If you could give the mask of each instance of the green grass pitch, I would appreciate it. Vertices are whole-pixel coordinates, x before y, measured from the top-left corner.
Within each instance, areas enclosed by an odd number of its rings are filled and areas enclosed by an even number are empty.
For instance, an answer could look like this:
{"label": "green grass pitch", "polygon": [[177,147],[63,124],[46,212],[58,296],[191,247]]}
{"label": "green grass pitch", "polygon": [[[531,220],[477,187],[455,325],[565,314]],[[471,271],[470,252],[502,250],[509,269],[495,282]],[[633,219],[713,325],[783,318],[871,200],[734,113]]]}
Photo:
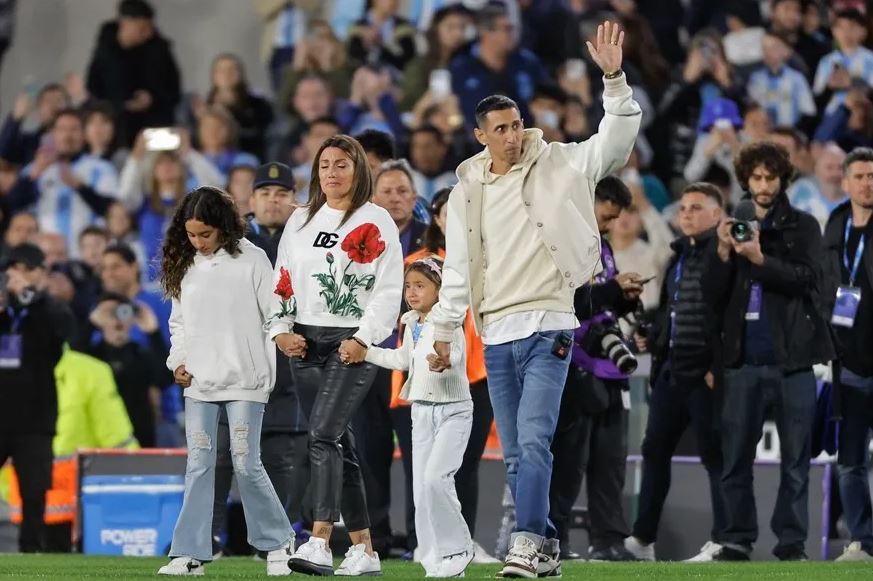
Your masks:
{"label": "green grass pitch", "polygon": [[[744,580],[829,581],[873,579],[873,565],[865,563],[838,563],[826,562],[780,563],[776,562],[699,564],[664,563],[589,564],[577,562],[564,564],[563,579],[586,581],[613,580],[640,580],[657,581],[690,580],[704,581],[715,580]],[[162,558],[98,557],[75,555],[30,555],[8,554],[0,556],[0,579],[157,579],[156,570],[168,561]],[[242,557],[221,559],[206,566],[205,578],[222,579],[266,579],[265,563]],[[423,579],[423,571],[418,564],[395,561],[383,562],[383,577],[390,579]],[[498,566],[472,566],[467,570],[466,579],[493,579]],[[308,577],[294,573],[293,578],[300,580]]]}

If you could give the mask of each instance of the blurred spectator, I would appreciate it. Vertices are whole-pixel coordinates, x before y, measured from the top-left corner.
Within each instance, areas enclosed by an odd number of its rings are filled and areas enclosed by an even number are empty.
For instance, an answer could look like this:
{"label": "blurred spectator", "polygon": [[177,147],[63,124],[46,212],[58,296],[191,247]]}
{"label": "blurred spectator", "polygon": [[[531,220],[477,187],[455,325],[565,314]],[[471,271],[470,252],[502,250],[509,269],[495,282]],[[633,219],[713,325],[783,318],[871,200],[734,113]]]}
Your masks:
{"label": "blurred spectator", "polygon": [[63,110],[56,116],[51,133],[52,146],[41,146],[33,162],[25,168],[5,200],[12,210],[34,207],[42,230],[61,234],[75,254],[78,233],[97,219],[117,196],[118,175],[113,165],[105,160],[83,152],[85,143],[81,115],[73,110]]}
{"label": "blurred spectator", "polygon": [[[622,176],[622,181],[626,184],[632,195],[632,202],[630,207],[623,209],[610,228],[609,241],[612,247],[616,266],[620,272],[637,272],[643,280],[653,279],[644,285],[640,299],[645,310],[653,310],[659,306],[663,276],[672,253],[670,245],[675,237],[668,224],[655,207],[650,204],[644,192],[642,181],[638,175],[628,178],[626,171]],[[644,232],[647,239],[641,238]]]}
{"label": "blurred spectator", "polygon": [[843,170],[842,166],[846,156],[844,151],[834,144],[828,144],[822,148],[816,156],[813,175],[796,180],[787,190],[788,198],[792,206],[810,214],[817,220],[823,232],[831,212],[847,199],[842,187]]}
{"label": "blurred spectator", "polygon": [[0,65],[2,65],[3,57],[11,42],[14,28],[14,24],[15,0],[2,0],[0,3]]}
{"label": "blurred spectator", "polygon": [[341,128],[335,119],[331,117],[323,117],[315,119],[309,123],[300,146],[297,151],[299,162],[293,170],[295,180],[296,202],[301,205],[307,203],[309,196],[309,184],[316,155],[322,144],[328,138],[339,133]]}
{"label": "blurred spectator", "polygon": [[154,25],[154,9],[144,0],[121,0],[118,9],[118,19],[102,24],[88,70],[87,89],[92,97],[111,102],[117,115],[119,142],[130,147],[141,129],[147,127],[171,126],[174,122],[174,109],[180,98],[180,85],[179,72],[168,40],[159,34]]}
{"label": "blurred spectator", "polygon": [[211,85],[204,102],[199,96],[193,97],[192,107],[195,118],[204,112],[204,106],[221,106],[231,114],[235,121],[239,148],[243,151],[249,153],[258,158],[265,157],[265,133],[273,118],[273,110],[269,101],[253,93],[249,86],[243,63],[237,55],[230,53],[222,53],[213,60],[211,71]]}
{"label": "blurred spectator", "polygon": [[786,65],[792,50],[785,37],[772,32],[767,32],[762,39],[764,66],[751,74],[747,84],[748,96],[766,111],[774,125],[795,126],[799,125],[808,126],[812,118],[816,113],[816,105],[808,81],[802,73]]}
{"label": "blurred spectator", "polygon": [[379,64],[392,66],[399,70],[403,70],[407,63],[414,58],[416,50],[415,27],[407,20],[398,15],[400,0],[368,0],[366,14],[350,29],[348,38],[349,56],[352,60],[361,65],[367,64],[374,65]]}
{"label": "blurred spectator", "polygon": [[589,123],[585,105],[582,100],[575,95],[570,95],[566,105],[562,129],[566,136],[568,141],[573,142],[578,142],[587,139],[591,134],[591,127]]}
{"label": "blurred spectator", "polygon": [[346,48],[336,36],[328,23],[322,20],[316,20],[311,23],[308,36],[299,42],[295,50],[294,62],[283,71],[281,87],[278,92],[277,100],[281,108],[293,112],[292,107],[301,113],[295,98],[300,84],[304,79],[315,77],[322,79],[328,91],[334,96],[343,98],[349,95],[355,65],[348,60]]}
{"label": "blurred spectator", "polygon": [[809,150],[809,142],[805,134],[796,128],[788,126],[778,126],[773,128],[766,139],[777,143],[783,146],[789,153],[789,158],[796,171],[796,176],[798,179],[812,173],[813,165]]}
{"label": "blurred spectator", "polygon": [[[555,30],[560,30],[566,21],[565,0],[518,0],[521,15],[520,30],[520,45],[538,56],[545,68],[551,72],[555,70],[564,59],[565,47],[564,38],[559,34],[555,34]],[[624,54],[625,58],[629,58],[626,44]]]}
{"label": "blurred spectator", "polygon": [[419,100],[411,113],[410,127],[414,129],[426,125],[434,126],[442,135],[445,142],[449,145],[450,159],[455,160],[465,159],[475,152],[471,150],[472,142],[466,130],[457,95],[450,94],[444,99],[434,100],[429,90]]}
{"label": "blurred spectator", "polygon": [[567,98],[566,94],[561,87],[553,82],[538,84],[529,103],[529,107],[532,118],[527,122],[543,132],[543,139],[548,143],[554,141],[563,142],[567,140],[563,132],[562,126]]}
{"label": "blurred spectator", "polygon": [[624,170],[620,173],[620,177],[628,186],[633,193],[636,186],[633,184],[641,183],[646,200],[659,212],[663,210],[671,201],[671,195],[662,181],[655,175],[648,170],[641,162],[641,157],[638,146],[632,151]]}
{"label": "blurred spectator", "polygon": [[766,111],[756,103],[751,103],[746,105],[743,115],[743,135],[749,142],[761,141],[765,139],[770,133],[772,126],[770,119]]}
{"label": "blurred spectator", "polygon": [[[139,263],[144,265],[143,280],[144,284],[154,282],[157,265],[148,260],[143,239],[149,240],[150,245],[157,243],[148,238],[141,236],[136,217],[121,202],[115,202],[106,210],[106,227],[109,238],[110,246],[122,244],[128,246],[134,253]],[[142,215],[139,226],[148,226]],[[157,237],[163,237],[163,231],[155,230]],[[149,227],[145,230],[151,233]]]}
{"label": "blurred spectator", "polygon": [[292,3],[285,0],[254,0],[255,8],[259,16],[264,22],[264,31],[262,35],[261,52],[262,59],[267,63],[272,89],[277,91],[281,79],[282,71],[293,59],[297,49],[307,31],[307,19],[320,3],[318,0],[296,0]]}
{"label": "blurred spectator", "polygon": [[390,133],[397,139],[404,136],[406,129],[400,117],[395,96],[397,90],[392,75],[392,71],[386,67],[375,69],[369,66],[363,66],[356,71],[353,78],[350,98],[339,110],[337,118],[344,133],[355,134],[368,129],[373,129]]}
{"label": "blurred spectator", "polygon": [[868,90],[864,87],[852,87],[847,93],[845,100],[834,110],[825,114],[819,126],[816,130],[813,138],[816,143],[824,143],[833,141],[846,151],[859,147],[868,147],[873,144],[873,104],[870,99]]}
{"label": "blurred spectator", "polygon": [[[114,293],[104,293],[96,302],[96,306],[91,315],[91,321],[101,335],[99,342],[88,350],[89,354],[109,364],[112,369],[117,387],[133,426],[133,435],[143,448],[155,447],[155,436],[156,420],[160,415],[160,387],[172,382],[163,363],[168,352],[154,312],[146,305],[133,303],[125,296]],[[144,347],[130,340],[130,330],[135,323],[146,336],[149,344]]]}
{"label": "blurred spectator", "polygon": [[803,10],[804,4],[809,5],[805,0],[770,0],[770,28],[774,33],[782,35],[786,38],[804,65],[803,72],[810,79],[817,68],[819,61],[829,52],[829,42],[818,33],[810,34],[803,29]]}
{"label": "blurred spectator", "polygon": [[249,204],[250,212],[247,222],[248,226],[246,237],[264,251],[274,265],[277,255],[279,242],[285,226],[292,213],[299,205],[295,199],[295,191],[292,170],[287,165],[273,162],[259,167],[253,179],[254,192]]}
{"label": "blurred spectator", "polygon": [[[427,50],[425,54],[416,57],[405,66],[402,78],[402,97],[399,106],[402,111],[411,111],[416,104],[426,93],[430,93],[430,98],[439,100],[450,96],[451,86],[440,86],[439,74],[452,81],[442,73],[432,76],[435,70],[447,70],[452,59],[466,43],[466,29],[472,22],[472,13],[460,3],[444,7],[436,12],[426,34]],[[434,95],[434,88],[438,94]]]}
{"label": "blurred spectator", "polygon": [[857,84],[868,87],[873,87],[873,52],[861,45],[867,37],[867,20],[858,10],[843,10],[835,14],[832,24],[832,31],[836,49],[821,59],[816,70],[813,89],[825,113],[832,113],[845,99],[848,89]]}
{"label": "blurred spectator", "polygon": [[476,25],[479,35],[479,41],[472,46],[469,54],[456,55],[450,66],[453,93],[459,98],[461,111],[469,127],[475,127],[475,107],[484,97],[497,93],[504,94],[518,102],[522,119],[531,119],[527,104],[533,96],[536,84],[546,79],[546,72],[535,55],[524,49],[517,49],[514,35],[515,29],[503,4],[489,3],[476,14]]}
{"label": "blurred spectator", "polygon": [[415,219],[413,211],[418,196],[414,184],[412,170],[406,160],[394,160],[384,162],[380,167],[377,174],[373,196],[373,203],[382,207],[388,211],[398,228],[404,257],[418,250],[421,246],[424,233],[427,228],[427,223]]}
{"label": "blurred spectator", "polygon": [[660,140],[653,139],[656,172],[663,176],[682,175],[695,149],[695,140],[699,143],[698,128],[701,124],[701,111],[709,102],[719,98],[724,98],[739,101],[744,93],[744,87],[734,76],[732,69],[725,59],[724,52],[718,36],[714,31],[705,30],[694,36],[691,41],[687,60],[680,74],[676,75],[665,93],[658,110],[658,118],[650,133],[663,136]]}
{"label": "blurred spectator", "polygon": [[378,175],[381,164],[397,158],[396,145],[394,138],[389,134],[381,131],[373,130],[367,130],[354,136],[359,142],[367,155],[372,175]]}
{"label": "blurred spectator", "polygon": [[308,125],[318,118],[332,116],[335,112],[336,102],[326,81],[321,76],[314,74],[307,74],[297,83],[292,96],[287,97],[287,101],[280,95],[279,102],[288,114],[288,131],[285,139],[275,157],[282,159],[290,159],[291,151],[300,145],[303,133],[307,130]]}
{"label": "blurred spectator", "polygon": [[701,132],[695,144],[692,156],[685,167],[684,176],[689,183],[703,180],[711,165],[718,165],[731,175],[733,193],[729,199],[736,202],[742,194],[742,189],[736,180],[733,170],[733,160],[746,138],[742,136],[743,123],[736,103],[726,98],[717,98],[705,105],[701,115],[700,128]]}
{"label": "blurred spectator", "polygon": [[244,218],[250,213],[250,201],[252,196],[255,176],[255,168],[248,165],[240,165],[231,168],[226,186],[226,190],[233,198],[236,203],[240,216]]}
{"label": "blurred spectator", "polygon": [[37,128],[32,131],[24,131],[23,127],[32,109],[32,96],[26,92],[19,94],[16,98],[12,111],[6,118],[0,131],[0,158],[9,162],[25,165],[32,161],[39,147],[45,144],[46,136],[50,133],[52,124],[57,113],[69,106],[69,98],[65,89],[60,84],[52,83],[41,88],[36,96]]}
{"label": "blurred spectator", "polygon": [[741,72],[760,63],[762,59],[762,39],[764,32],[760,11],[760,2],[756,0],[734,0],[726,4],[725,22],[728,30],[723,39],[727,61]]}
{"label": "blurred spectator", "polygon": [[110,104],[97,102],[88,106],[83,113],[84,131],[87,152],[92,156],[111,162],[117,171],[121,171],[130,151],[125,147],[119,147],[117,141],[116,128],[113,111]]}
{"label": "blurred spectator", "polygon": [[[642,85],[651,98],[656,101],[660,99],[667,87],[670,77],[670,65],[662,55],[661,49],[649,23],[643,17],[633,14],[622,15],[620,20],[622,28],[625,32],[625,42],[623,46],[624,66],[631,65],[637,69],[640,79]],[[625,3],[633,3],[635,0],[624,0]]]}
{"label": "blurred spectator", "polygon": [[0,252],[0,258],[6,250],[25,243],[33,243],[39,230],[38,223],[34,214],[27,212],[19,212],[11,216],[8,227],[5,232],[2,243],[3,252]]}
{"label": "blurred spectator", "polygon": [[258,159],[251,154],[238,150],[237,127],[233,118],[227,110],[220,106],[207,106],[198,118],[197,141],[199,151],[222,173],[222,180],[218,183],[225,183],[230,169],[237,165],[248,165],[255,166],[259,165]]}
{"label": "blurred spectator", "polygon": [[23,520],[19,533],[19,551],[24,552],[41,552],[45,550],[46,532],[43,517],[46,504],[46,492],[51,485],[52,451],[52,438],[55,433],[58,414],[58,399],[54,369],[61,357],[64,343],[73,334],[73,318],[68,307],[46,295],[47,273],[44,255],[35,245],[23,244],[9,250],[1,266],[6,275],[0,312],[0,335],[3,339],[0,355],[0,385],[4,386],[0,394],[0,466],[11,457],[20,481],[23,500]]}
{"label": "blurred spectator", "polygon": [[34,244],[42,251],[46,268],[53,269],[66,263],[69,259],[69,251],[64,237],[58,233],[46,232],[39,232],[34,238]]}
{"label": "blurred spectator", "polygon": [[430,204],[436,192],[457,182],[456,174],[448,166],[448,146],[441,132],[432,125],[422,125],[411,132],[409,150],[409,159],[412,169],[414,188],[420,198]]}
{"label": "blurred spectator", "polygon": [[90,226],[82,231],[79,237],[79,254],[82,259],[57,263],[51,268],[52,274],[60,274],[67,278],[72,288],[72,296],[67,296],[66,290],[62,289],[63,281],[55,279],[51,282],[60,286],[55,288],[58,294],[52,294],[57,298],[62,298],[70,306],[76,319],[77,333],[70,343],[75,349],[85,349],[90,343],[90,334],[88,319],[101,291],[101,282],[98,271],[104,252],[108,245],[108,234],[104,229],[94,226]]}

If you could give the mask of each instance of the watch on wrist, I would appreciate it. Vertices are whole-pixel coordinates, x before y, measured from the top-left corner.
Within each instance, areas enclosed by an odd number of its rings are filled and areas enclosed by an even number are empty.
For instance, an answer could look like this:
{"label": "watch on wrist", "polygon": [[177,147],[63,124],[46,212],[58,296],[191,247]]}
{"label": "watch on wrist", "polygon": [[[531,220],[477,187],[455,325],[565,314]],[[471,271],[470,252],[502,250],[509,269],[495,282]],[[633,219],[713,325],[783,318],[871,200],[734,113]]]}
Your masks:
{"label": "watch on wrist", "polygon": [[622,75],[623,71],[620,68],[615,71],[610,73],[605,73],[604,76],[605,79],[613,79],[617,78]]}

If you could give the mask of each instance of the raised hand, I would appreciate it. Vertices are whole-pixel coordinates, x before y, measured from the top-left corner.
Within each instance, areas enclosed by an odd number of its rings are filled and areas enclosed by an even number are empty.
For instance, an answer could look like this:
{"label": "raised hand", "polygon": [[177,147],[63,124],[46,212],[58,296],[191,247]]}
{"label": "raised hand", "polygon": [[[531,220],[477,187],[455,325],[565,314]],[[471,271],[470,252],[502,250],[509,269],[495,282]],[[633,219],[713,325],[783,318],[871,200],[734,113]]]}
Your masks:
{"label": "raised hand", "polygon": [[622,48],[624,37],[624,31],[621,31],[618,24],[607,21],[597,27],[596,45],[588,41],[586,43],[592,58],[605,74],[611,74],[617,72],[621,67],[623,57]]}

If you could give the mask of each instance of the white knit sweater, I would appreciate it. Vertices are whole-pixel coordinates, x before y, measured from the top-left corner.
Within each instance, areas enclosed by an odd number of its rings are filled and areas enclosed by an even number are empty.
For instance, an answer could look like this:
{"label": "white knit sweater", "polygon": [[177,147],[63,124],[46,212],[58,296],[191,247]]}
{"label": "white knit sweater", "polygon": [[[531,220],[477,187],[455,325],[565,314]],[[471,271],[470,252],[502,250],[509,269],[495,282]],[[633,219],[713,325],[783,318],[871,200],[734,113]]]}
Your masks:
{"label": "white knit sweater", "polygon": [[408,371],[408,378],[400,393],[400,398],[414,402],[452,403],[471,399],[469,384],[466,373],[466,345],[463,327],[456,327],[451,345],[451,368],[439,373],[430,370],[427,356],[435,353],[433,348],[434,338],[434,326],[425,320],[417,345],[413,341],[413,328],[419,316],[418,311],[409,311],[400,318],[405,327],[402,345],[397,349],[389,349],[370,347],[366,354],[366,361],[385,368]]}

